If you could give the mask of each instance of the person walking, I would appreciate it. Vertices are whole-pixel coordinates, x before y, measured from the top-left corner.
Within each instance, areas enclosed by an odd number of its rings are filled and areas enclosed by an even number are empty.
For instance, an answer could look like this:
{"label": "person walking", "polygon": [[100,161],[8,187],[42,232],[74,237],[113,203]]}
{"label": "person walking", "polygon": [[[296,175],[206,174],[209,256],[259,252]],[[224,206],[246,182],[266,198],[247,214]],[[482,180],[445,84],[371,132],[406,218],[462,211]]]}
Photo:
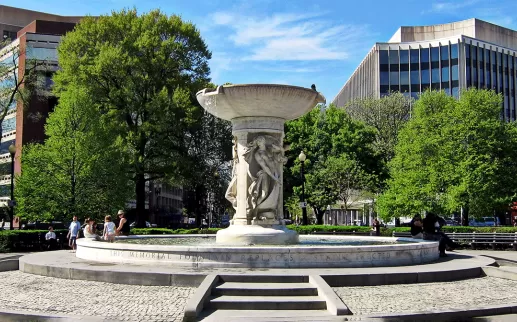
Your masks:
{"label": "person walking", "polygon": [[117,232],[117,235],[122,235],[127,236],[130,234],[130,230],[131,228],[129,223],[127,219],[123,210],[119,210],[117,215],[119,216],[119,225],[116,232]]}
{"label": "person walking", "polygon": [[77,219],[77,216],[74,216],[72,222],[70,223],[69,230],[67,237],[69,240],[69,246],[73,249],[71,250],[75,252],[77,246],[76,241],[79,236],[79,232],[81,228],[81,225]]}

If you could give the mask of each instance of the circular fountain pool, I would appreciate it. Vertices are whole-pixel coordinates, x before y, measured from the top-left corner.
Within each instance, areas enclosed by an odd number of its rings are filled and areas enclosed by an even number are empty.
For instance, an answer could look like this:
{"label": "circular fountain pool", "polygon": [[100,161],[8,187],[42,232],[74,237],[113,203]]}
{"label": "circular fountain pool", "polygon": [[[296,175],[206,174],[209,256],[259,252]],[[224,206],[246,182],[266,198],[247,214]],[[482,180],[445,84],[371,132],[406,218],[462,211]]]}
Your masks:
{"label": "circular fountain pool", "polygon": [[428,263],[438,258],[438,242],[402,238],[357,236],[321,236],[316,235],[300,236],[300,245],[281,245],[277,246],[265,245],[238,246],[215,244],[215,239],[213,235],[151,235],[139,236],[119,237],[116,242],[112,243],[83,239],[77,241],[77,257],[84,259],[105,262],[109,262],[201,268],[216,267],[271,268],[304,268],[398,266]]}

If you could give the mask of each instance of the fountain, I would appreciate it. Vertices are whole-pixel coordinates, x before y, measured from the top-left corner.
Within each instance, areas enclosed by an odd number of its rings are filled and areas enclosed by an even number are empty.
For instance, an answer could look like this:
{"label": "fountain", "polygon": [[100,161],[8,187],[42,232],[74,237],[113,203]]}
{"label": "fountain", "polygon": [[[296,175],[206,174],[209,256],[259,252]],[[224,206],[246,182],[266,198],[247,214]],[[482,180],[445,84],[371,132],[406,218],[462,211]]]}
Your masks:
{"label": "fountain", "polygon": [[197,99],[208,112],[220,118],[231,121],[233,138],[233,160],[232,179],[226,191],[226,197],[235,209],[235,214],[228,228],[218,231],[214,241],[210,235],[167,235],[118,237],[116,244],[84,239],[77,240],[77,257],[93,261],[161,265],[177,267],[210,268],[217,267],[271,268],[351,267],[412,265],[430,262],[438,258],[438,242],[386,237],[346,236],[322,236],[312,235],[299,237],[297,232],[287,229],[283,220],[283,166],[286,161],[284,153],[287,148],[283,144],[285,121],[300,117],[326,99],[315,90],[287,85],[253,84],[249,85],[225,85],[197,92]]}
{"label": "fountain", "polygon": [[197,93],[197,99],[207,111],[217,117],[231,121],[233,138],[233,164],[232,179],[225,195],[235,209],[235,214],[229,228],[219,231],[216,238],[216,243],[239,245],[259,244],[264,245],[297,244],[299,240],[297,233],[286,228],[283,219],[283,175],[283,166],[286,161],[283,143],[285,121],[297,118],[305,114],[317,104],[325,102],[325,98],[315,90],[292,86],[280,85],[258,84],[254,85],[239,85],[219,86],[215,89],[205,89]]}

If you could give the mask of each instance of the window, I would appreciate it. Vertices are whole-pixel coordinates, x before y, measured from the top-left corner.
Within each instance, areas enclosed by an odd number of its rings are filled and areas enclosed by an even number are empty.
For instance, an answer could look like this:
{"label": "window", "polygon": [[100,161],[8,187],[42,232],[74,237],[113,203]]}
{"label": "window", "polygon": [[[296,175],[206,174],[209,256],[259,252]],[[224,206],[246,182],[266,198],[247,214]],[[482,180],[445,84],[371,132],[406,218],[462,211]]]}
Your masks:
{"label": "window", "polygon": [[492,89],[496,90],[497,86],[497,68],[496,53],[495,51],[491,51],[490,60],[492,66],[491,73],[492,74],[491,81]]}
{"label": "window", "polygon": [[473,86],[472,85],[471,72],[471,68],[470,68],[472,61],[471,63],[470,52],[470,45],[466,44],[465,43],[465,47],[466,73],[466,83],[467,87]]}
{"label": "window", "polygon": [[477,63],[477,47],[475,46],[471,46],[471,55],[472,61],[471,70],[472,82],[472,86],[477,87],[478,85]]}
{"label": "window", "polygon": [[389,72],[389,62],[388,51],[386,50],[380,50],[379,53],[379,63],[380,71],[383,72]]}
{"label": "window", "polygon": [[389,85],[389,72],[380,71],[380,85]]}
{"label": "window", "polygon": [[485,72],[484,70],[486,81],[486,88],[489,89],[491,88],[491,82],[490,61],[490,50],[486,49],[485,50],[484,56],[485,66]]}
{"label": "window", "polygon": [[390,68],[390,72],[399,71],[399,54],[398,50],[390,50],[389,55]]}
{"label": "window", "polygon": [[10,31],[6,30],[4,30],[3,33],[3,39],[1,40],[7,40],[7,39],[12,41],[16,39],[17,37],[17,32]]}
{"label": "window", "polygon": [[15,140],[9,140],[11,141],[7,141],[0,143],[0,154],[4,154],[9,152],[8,149],[11,144],[15,145]]}
{"label": "window", "polygon": [[478,53],[477,55],[479,63],[479,88],[485,88],[484,71],[484,65],[485,67],[484,58],[484,49],[479,47],[478,48]]}
{"label": "window", "polygon": [[451,60],[458,59],[458,46],[457,44],[453,44],[449,47],[451,47]]}
{"label": "window", "polygon": [[408,64],[409,62],[409,51],[407,50],[400,50],[400,64]]}
{"label": "window", "polygon": [[16,128],[16,117],[11,117],[13,118],[5,119],[4,120],[1,125],[2,133],[4,133],[15,130]]}
{"label": "window", "polygon": [[403,85],[409,85],[409,72],[405,71],[402,71],[400,74],[400,84]]}
{"label": "window", "polygon": [[420,79],[419,70],[412,70],[410,73],[411,80],[411,84],[413,85],[417,85],[420,84]]}
{"label": "window", "polygon": [[399,73],[398,71],[392,72],[394,71],[390,72],[390,85],[398,85],[399,83]]}

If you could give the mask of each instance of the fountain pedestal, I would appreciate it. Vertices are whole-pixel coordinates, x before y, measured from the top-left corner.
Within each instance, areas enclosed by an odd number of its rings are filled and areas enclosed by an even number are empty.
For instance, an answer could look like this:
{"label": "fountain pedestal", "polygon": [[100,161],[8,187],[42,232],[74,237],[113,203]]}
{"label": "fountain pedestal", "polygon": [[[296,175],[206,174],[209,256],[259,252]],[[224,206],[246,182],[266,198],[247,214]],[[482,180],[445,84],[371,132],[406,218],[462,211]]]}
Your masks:
{"label": "fountain pedestal", "polygon": [[213,115],[232,122],[233,146],[233,161],[232,179],[226,193],[226,197],[232,204],[236,211],[229,228],[219,231],[216,237],[216,243],[244,245],[251,244],[298,244],[298,234],[286,228],[283,219],[283,166],[287,160],[284,155],[285,149],[283,142],[285,121],[302,116],[320,102],[324,102],[324,96],[313,90],[299,87],[283,85],[256,84],[254,85],[228,85],[220,86],[215,89],[205,89],[197,93],[197,99],[204,108]]}

